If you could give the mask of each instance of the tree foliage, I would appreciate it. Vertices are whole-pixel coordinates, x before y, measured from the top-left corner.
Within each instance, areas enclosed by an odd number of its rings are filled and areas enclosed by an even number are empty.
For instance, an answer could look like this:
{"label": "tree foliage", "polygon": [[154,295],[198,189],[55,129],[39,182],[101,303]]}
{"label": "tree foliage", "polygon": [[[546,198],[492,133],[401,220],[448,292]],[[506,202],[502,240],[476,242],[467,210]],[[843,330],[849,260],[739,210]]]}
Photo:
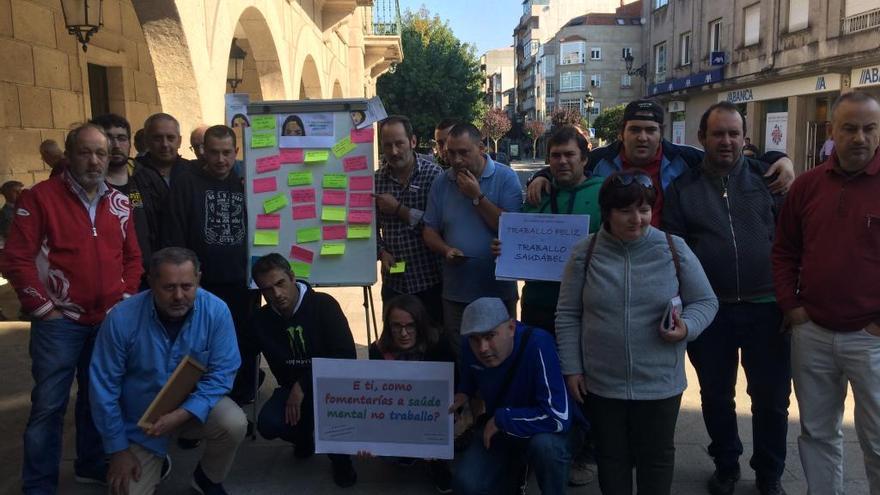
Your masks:
{"label": "tree foliage", "polygon": [[545,133],[546,129],[544,122],[541,120],[528,120],[524,126],[524,132],[533,141],[533,160],[536,156],[537,150],[537,140]]}
{"label": "tree foliage", "polygon": [[553,128],[564,126],[574,126],[582,129],[586,129],[585,120],[581,114],[577,109],[569,107],[560,107],[555,109],[551,115],[551,123]]}
{"label": "tree foliage", "polygon": [[426,141],[432,136],[435,125],[444,118],[450,117],[466,122],[475,122],[482,101],[480,65],[473,46],[462,42],[456,38],[448,24],[423,7],[415,12],[408,10],[403,14],[401,35],[404,59],[393,73],[386,73],[377,80],[377,92],[389,114],[400,114],[408,116],[420,141]]}
{"label": "tree foliage", "polygon": [[613,141],[617,139],[621,126],[625,105],[619,105],[607,109],[600,113],[593,122],[593,126],[596,130],[596,137],[605,141]]}
{"label": "tree foliage", "polygon": [[498,108],[492,108],[487,111],[482,120],[482,124],[481,129],[483,134],[493,140],[496,153],[497,151],[497,142],[510,130],[512,125],[507,113],[505,110]]}

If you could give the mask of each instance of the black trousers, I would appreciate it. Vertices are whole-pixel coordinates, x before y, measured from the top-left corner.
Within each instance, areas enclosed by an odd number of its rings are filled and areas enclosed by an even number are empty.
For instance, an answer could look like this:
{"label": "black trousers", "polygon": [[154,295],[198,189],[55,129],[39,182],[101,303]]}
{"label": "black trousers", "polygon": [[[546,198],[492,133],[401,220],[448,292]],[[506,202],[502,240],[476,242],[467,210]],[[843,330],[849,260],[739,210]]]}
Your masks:
{"label": "black trousers", "polygon": [[[442,294],[442,284],[439,283],[422,291],[411,295],[419,299],[425,307],[428,313],[437,325],[442,325],[443,321],[443,309],[441,296]],[[383,305],[395,297],[404,294],[393,289],[383,284],[381,294]]]}
{"label": "black trousers", "polygon": [[521,314],[521,320],[524,324],[540,328],[545,330],[555,337],[555,319],[556,307],[548,307],[526,304],[521,300],[520,304]]}
{"label": "black trousers", "polygon": [[603,495],[631,495],[633,491],[632,469],[636,470],[637,495],[669,495],[671,491],[675,459],[674,433],[682,395],[660,400],[624,400],[604,398],[594,394],[588,394],[586,404],[595,445],[599,484]]}

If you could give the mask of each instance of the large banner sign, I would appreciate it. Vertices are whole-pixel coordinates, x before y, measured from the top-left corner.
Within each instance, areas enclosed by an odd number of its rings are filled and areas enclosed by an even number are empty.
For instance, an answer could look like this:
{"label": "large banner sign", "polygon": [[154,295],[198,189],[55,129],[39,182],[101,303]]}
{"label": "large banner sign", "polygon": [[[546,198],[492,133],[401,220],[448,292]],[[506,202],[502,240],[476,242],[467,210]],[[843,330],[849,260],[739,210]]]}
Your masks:
{"label": "large banner sign", "polygon": [[590,215],[542,214],[504,213],[500,216],[499,233],[501,244],[501,254],[496,263],[496,279],[560,281],[572,247],[578,241],[589,235]]}
{"label": "large banner sign", "polygon": [[453,459],[453,416],[447,412],[453,397],[453,363],[400,361],[322,359],[312,359],[314,401],[316,453],[355,454],[363,450],[374,455],[442,459]]}

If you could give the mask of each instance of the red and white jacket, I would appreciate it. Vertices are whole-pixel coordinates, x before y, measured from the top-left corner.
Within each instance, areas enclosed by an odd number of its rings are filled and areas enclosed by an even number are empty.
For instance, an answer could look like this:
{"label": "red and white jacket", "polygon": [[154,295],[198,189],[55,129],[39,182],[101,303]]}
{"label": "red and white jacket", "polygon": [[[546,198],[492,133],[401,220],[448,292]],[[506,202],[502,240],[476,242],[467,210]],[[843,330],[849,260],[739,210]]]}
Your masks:
{"label": "red and white jacket", "polygon": [[24,192],[17,203],[17,211],[5,247],[5,274],[18,294],[23,310],[39,318],[54,309],[61,311],[66,317],[85,325],[96,325],[102,322],[108,310],[126,295],[137,293],[143,269],[129,202],[125,195],[102,184],[93,222],[80,194],[81,189],[69,173],[65,172],[42,182]]}

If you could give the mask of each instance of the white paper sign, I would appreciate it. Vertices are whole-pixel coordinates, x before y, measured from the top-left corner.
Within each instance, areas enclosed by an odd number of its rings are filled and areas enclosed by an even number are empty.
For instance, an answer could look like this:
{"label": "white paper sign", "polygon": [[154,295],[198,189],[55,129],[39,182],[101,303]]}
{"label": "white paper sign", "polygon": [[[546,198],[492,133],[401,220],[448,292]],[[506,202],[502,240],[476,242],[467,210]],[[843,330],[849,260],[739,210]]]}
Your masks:
{"label": "white paper sign", "polygon": [[336,140],[334,136],[335,122],[335,113],[301,113],[299,114],[285,114],[277,116],[277,126],[280,130],[279,146],[283,148],[330,148],[335,144]]}
{"label": "white paper sign", "polygon": [[315,428],[315,452],[322,453],[355,454],[360,451],[368,451],[374,455],[422,458],[453,459],[453,416],[447,412],[453,398],[453,363],[404,361],[354,360],[314,358],[312,362]]}
{"label": "white paper sign", "polygon": [[496,279],[560,281],[572,246],[578,241],[589,235],[590,215],[540,214],[512,213],[503,212],[500,219],[499,232],[502,248],[496,266]]}
{"label": "white paper sign", "polygon": [[776,113],[766,113],[765,138],[765,151],[777,151],[786,152],[787,140],[787,134],[788,112],[778,112]]}
{"label": "white paper sign", "polygon": [[673,121],[672,124],[672,143],[679,145],[685,144],[685,121]]}

